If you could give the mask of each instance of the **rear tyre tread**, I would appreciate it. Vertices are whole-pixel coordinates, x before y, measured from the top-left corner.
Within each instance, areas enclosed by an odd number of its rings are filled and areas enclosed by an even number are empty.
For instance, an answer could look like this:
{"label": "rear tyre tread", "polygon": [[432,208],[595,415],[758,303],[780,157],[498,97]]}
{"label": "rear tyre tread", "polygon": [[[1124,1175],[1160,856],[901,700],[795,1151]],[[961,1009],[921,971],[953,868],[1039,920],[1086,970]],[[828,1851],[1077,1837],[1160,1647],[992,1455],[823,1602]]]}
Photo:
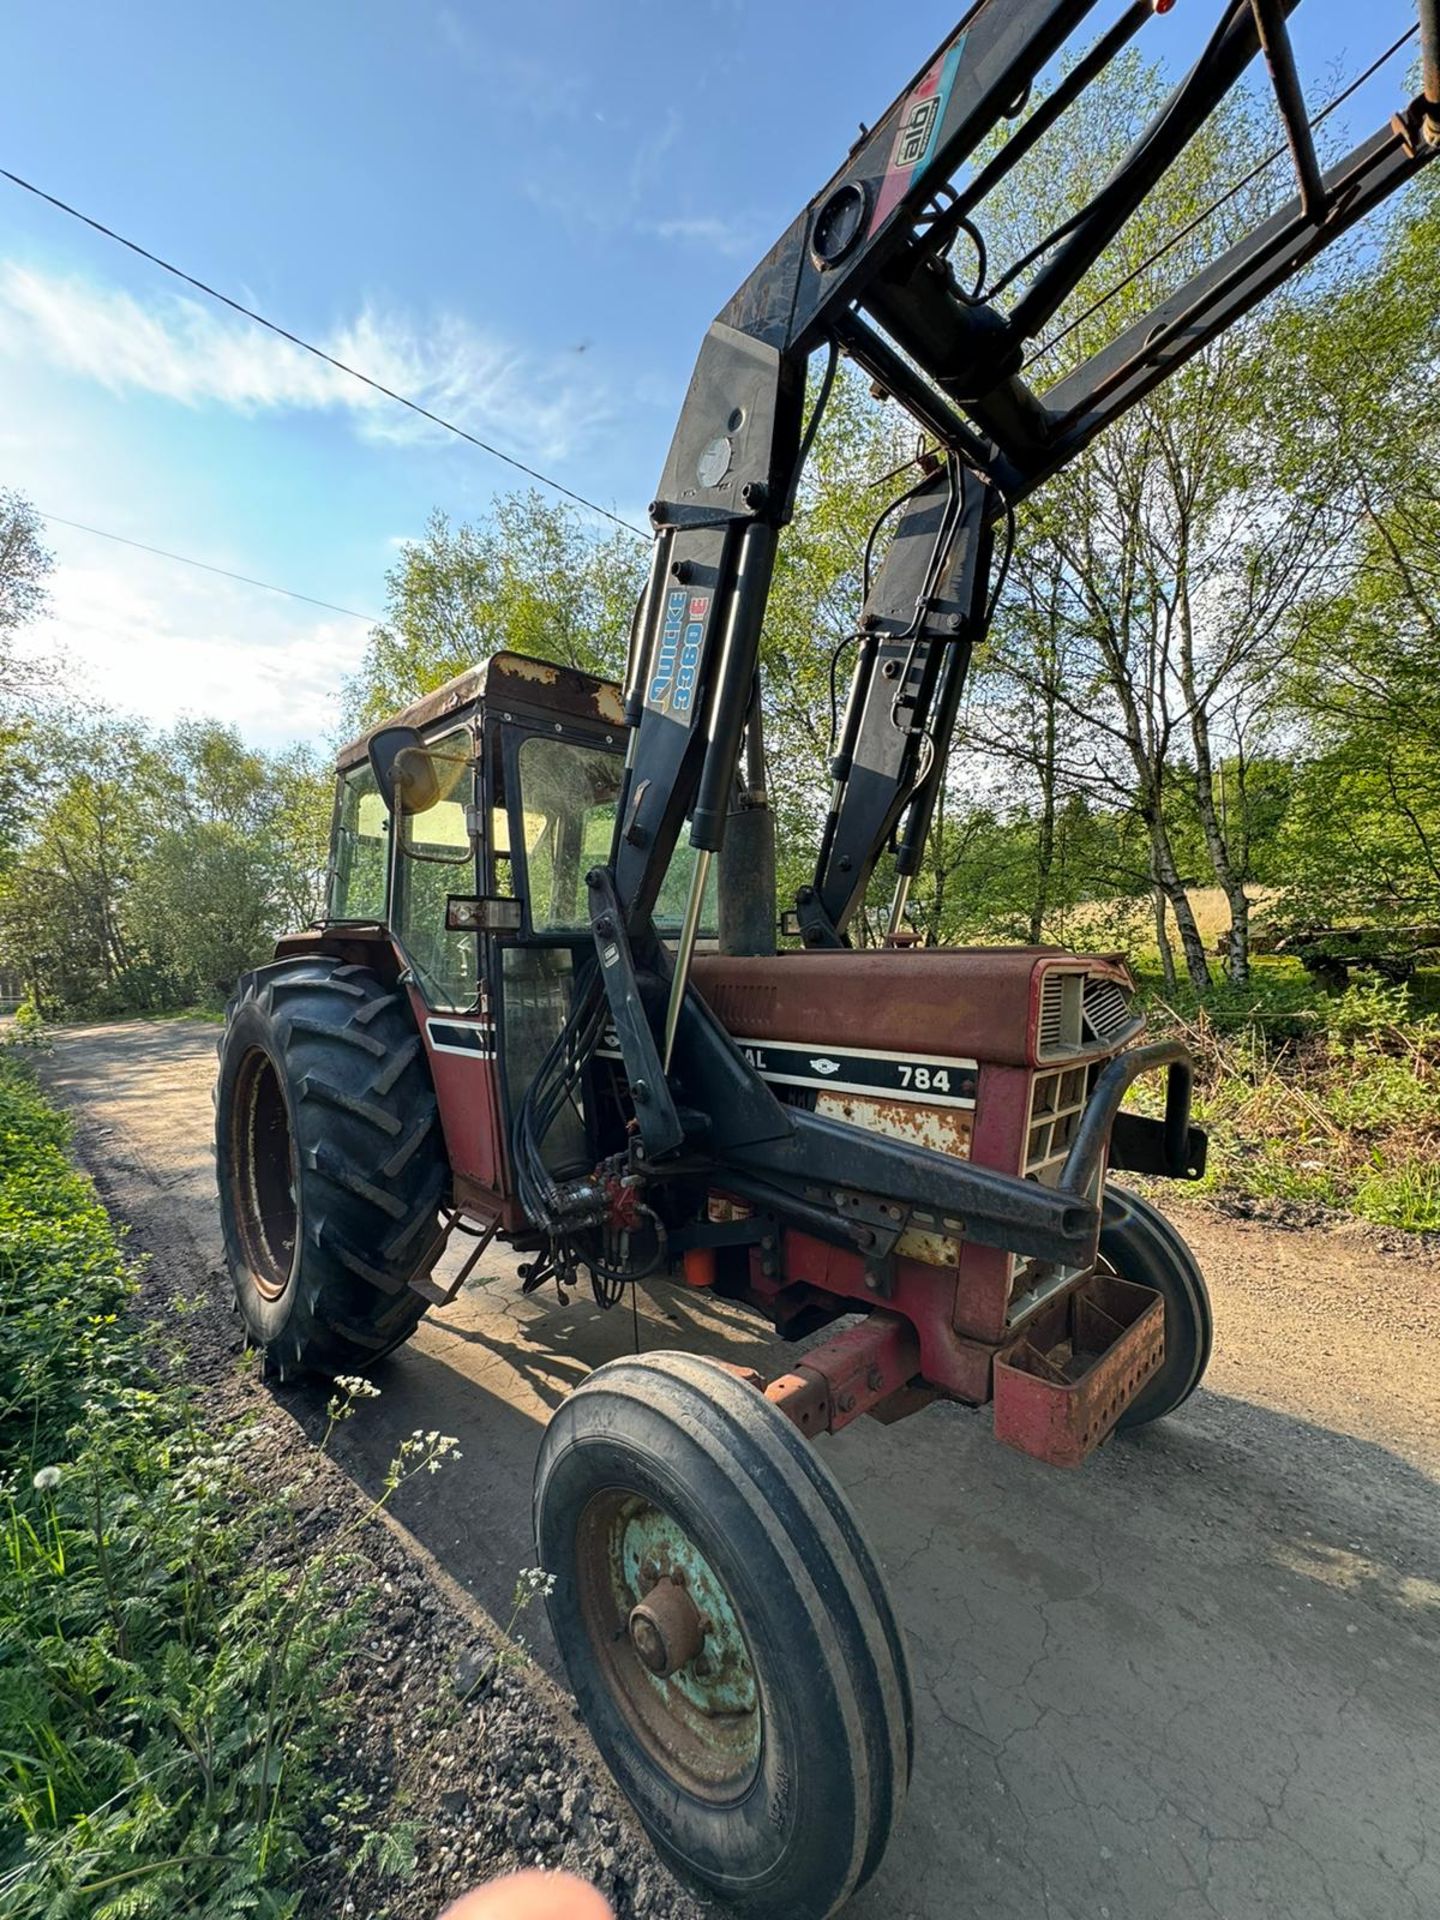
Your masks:
{"label": "rear tyre tread", "polygon": [[373,1057],[384,1057],[387,1049],[383,1040],[366,1032],[353,1021],[339,1028],[311,1016],[296,1014],[290,1017],[289,1024],[290,1032],[320,1035],[363,1050]]}
{"label": "rear tyre tread", "polygon": [[394,1193],[364,1177],[322,1146],[317,1149],[307,1150],[306,1164],[336,1187],[370,1203],[392,1219],[404,1219],[407,1209],[405,1201]]}
{"label": "rear tyre tread", "polygon": [[377,1102],[368,1098],[351,1094],[312,1074],[307,1074],[298,1082],[299,1099],[319,1101],[361,1119],[393,1138],[401,1131],[402,1121]]}
{"label": "rear tyre tread", "polygon": [[[280,1379],[366,1368],[409,1337],[428,1305],[408,1284],[428,1274],[445,1242],[439,1216],[451,1180],[428,1068],[408,1000],[363,966],[307,955],[244,975],[228,1010],[217,1081],[217,1149],[227,1261],[248,1337],[265,1348],[267,1368]],[[237,1095],[241,1066],[257,1052],[264,1054],[282,1091],[295,1169],[291,1187],[295,1254],[278,1298],[266,1297],[251,1266],[238,1195],[226,1173],[235,1163],[233,1143],[244,1120]]]}
{"label": "rear tyre tread", "polygon": [[436,1116],[432,1113],[425,1117],[382,1166],[383,1173],[389,1178],[393,1178],[401,1172],[432,1131]]}
{"label": "rear tyre tread", "polygon": [[390,1007],[400,1004],[400,995],[392,992],[378,995],[363,1006],[357,1009],[353,1017],[352,1025],[367,1026]]}
{"label": "rear tyre tread", "polygon": [[387,1094],[403,1072],[420,1051],[420,1041],[417,1037],[395,1053],[371,1083],[371,1092],[382,1097]]}

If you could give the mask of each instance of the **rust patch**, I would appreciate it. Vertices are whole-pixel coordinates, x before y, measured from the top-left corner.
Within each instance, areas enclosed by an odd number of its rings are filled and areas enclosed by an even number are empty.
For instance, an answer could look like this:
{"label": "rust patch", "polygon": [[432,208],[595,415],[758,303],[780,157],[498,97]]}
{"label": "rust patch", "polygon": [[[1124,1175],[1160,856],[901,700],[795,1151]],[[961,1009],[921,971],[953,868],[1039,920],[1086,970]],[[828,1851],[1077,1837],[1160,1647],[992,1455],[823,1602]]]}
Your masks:
{"label": "rust patch", "polygon": [[[973,1109],[933,1106],[866,1096],[821,1093],[817,1096],[816,1109],[867,1130],[912,1142],[960,1159],[969,1159],[974,1117]],[[935,1266],[954,1267],[959,1261],[959,1239],[919,1223],[910,1225],[897,1242],[897,1252]]]}
{"label": "rust patch", "polygon": [[858,1326],[850,1327],[808,1350],[796,1370],[773,1381],[764,1393],[803,1432],[838,1431],[909,1385],[921,1368],[918,1335],[909,1321],[898,1315],[876,1309]]}
{"label": "rust patch", "polygon": [[923,1105],[917,1102],[886,1099],[872,1096],[822,1092],[817,1095],[815,1111],[835,1116],[866,1130],[913,1142],[957,1158],[969,1158],[974,1109]]}
{"label": "rust patch", "polygon": [[485,696],[493,707],[509,698],[548,710],[555,709],[617,727],[624,725],[624,712],[620,692],[614,683],[570,667],[506,651],[493,657],[486,669]]}
{"label": "rust patch", "polygon": [[514,678],[529,679],[546,686],[556,686],[559,682],[559,672],[554,666],[528,656],[512,655],[507,657],[507,669]]}

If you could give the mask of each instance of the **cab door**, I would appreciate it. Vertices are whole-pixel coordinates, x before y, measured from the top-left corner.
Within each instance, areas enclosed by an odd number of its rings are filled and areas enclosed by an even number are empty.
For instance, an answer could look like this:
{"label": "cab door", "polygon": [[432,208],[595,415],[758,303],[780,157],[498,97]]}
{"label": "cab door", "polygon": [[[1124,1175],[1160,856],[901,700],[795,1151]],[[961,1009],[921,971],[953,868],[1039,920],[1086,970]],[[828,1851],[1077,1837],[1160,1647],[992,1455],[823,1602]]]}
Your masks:
{"label": "cab door", "polygon": [[409,968],[405,978],[428,1057],[449,1157],[457,1179],[457,1200],[501,1199],[505,1191],[505,1154],[496,1070],[494,1031],[479,934],[446,928],[447,897],[476,893],[482,852],[476,831],[479,764],[476,734],[466,725],[426,742],[427,756],[436,777],[437,799],[422,812],[407,814],[396,837],[390,912],[392,932]]}

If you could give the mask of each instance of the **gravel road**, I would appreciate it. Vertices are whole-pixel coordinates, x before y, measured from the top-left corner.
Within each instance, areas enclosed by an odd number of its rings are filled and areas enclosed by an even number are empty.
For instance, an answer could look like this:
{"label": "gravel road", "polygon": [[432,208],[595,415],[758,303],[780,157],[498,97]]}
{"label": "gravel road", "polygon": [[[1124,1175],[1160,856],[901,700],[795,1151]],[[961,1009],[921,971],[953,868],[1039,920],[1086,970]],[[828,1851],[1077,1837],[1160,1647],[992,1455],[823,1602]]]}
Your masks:
{"label": "gravel road", "polygon": [[[877,1878],[848,1911],[869,1920],[1432,1920],[1440,1905],[1440,1498],[1440,1261],[1366,1229],[1287,1231],[1189,1209],[1182,1219],[1214,1289],[1218,1347],[1204,1390],[1165,1426],[1114,1443],[1072,1476],[1038,1466],[996,1445],[985,1414],[939,1405],[892,1429],[864,1421],[822,1444],[889,1576],[914,1667],[918,1715],[916,1775],[903,1825]],[[635,1342],[631,1314],[519,1296],[509,1256],[496,1254],[462,1295],[379,1372],[383,1397],[339,1433],[338,1459],[359,1486],[375,1489],[399,1437],[420,1424],[458,1435],[466,1458],[445,1491],[399,1516],[457,1583],[504,1620],[517,1568],[532,1561],[528,1490],[542,1424],[574,1382]],[[55,1092],[75,1109],[81,1155],[142,1249],[192,1291],[223,1292],[210,1146],[215,1027],[179,1022],[66,1030],[45,1070]],[[737,1309],[658,1291],[640,1304],[642,1346],[688,1345],[777,1371],[783,1355]],[[536,1657],[556,1671],[542,1622],[533,1622]],[[286,1398],[307,1415],[309,1388]]]}

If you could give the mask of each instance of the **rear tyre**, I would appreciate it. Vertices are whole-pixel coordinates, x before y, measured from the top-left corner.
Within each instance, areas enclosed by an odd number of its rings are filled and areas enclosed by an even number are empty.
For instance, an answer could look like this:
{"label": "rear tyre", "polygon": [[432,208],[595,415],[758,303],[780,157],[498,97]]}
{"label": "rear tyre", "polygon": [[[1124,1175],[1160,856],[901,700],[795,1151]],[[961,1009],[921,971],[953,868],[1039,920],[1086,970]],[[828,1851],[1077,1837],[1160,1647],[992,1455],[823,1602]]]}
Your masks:
{"label": "rear tyre", "polygon": [[882,1580],[844,1496],[803,1437],[759,1392],[713,1362],[678,1352],[611,1361],[592,1375],[558,1408],[545,1433],[535,1475],[535,1523],[541,1565],[555,1577],[547,1608],[579,1707],[606,1761],[659,1848],[677,1868],[753,1920],[822,1920],[837,1910],[877,1867],[903,1805],[913,1752],[911,1696],[902,1643]]}
{"label": "rear tyre", "polygon": [[1140,1427],[1173,1412],[1196,1390],[1208,1364],[1213,1343],[1213,1321],[1208,1289],[1193,1253],[1170,1221],[1154,1206],[1124,1188],[1106,1186],[1099,1243],[1100,1259],[1119,1277],[1159,1292],[1165,1305],[1165,1352],[1161,1368],[1117,1421],[1117,1429]]}
{"label": "rear tyre", "polygon": [[431,1270],[442,1244],[438,1215],[450,1182],[428,1067],[407,1001],[367,969],[317,957],[278,963],[244,976],[227,1012],[216,1089],[216,1156],[224,1245],[237,1305],[249,1333],[281,1378],[362,1370],[402,1343],[424,1315],[426,1303],[408,1285]]}

